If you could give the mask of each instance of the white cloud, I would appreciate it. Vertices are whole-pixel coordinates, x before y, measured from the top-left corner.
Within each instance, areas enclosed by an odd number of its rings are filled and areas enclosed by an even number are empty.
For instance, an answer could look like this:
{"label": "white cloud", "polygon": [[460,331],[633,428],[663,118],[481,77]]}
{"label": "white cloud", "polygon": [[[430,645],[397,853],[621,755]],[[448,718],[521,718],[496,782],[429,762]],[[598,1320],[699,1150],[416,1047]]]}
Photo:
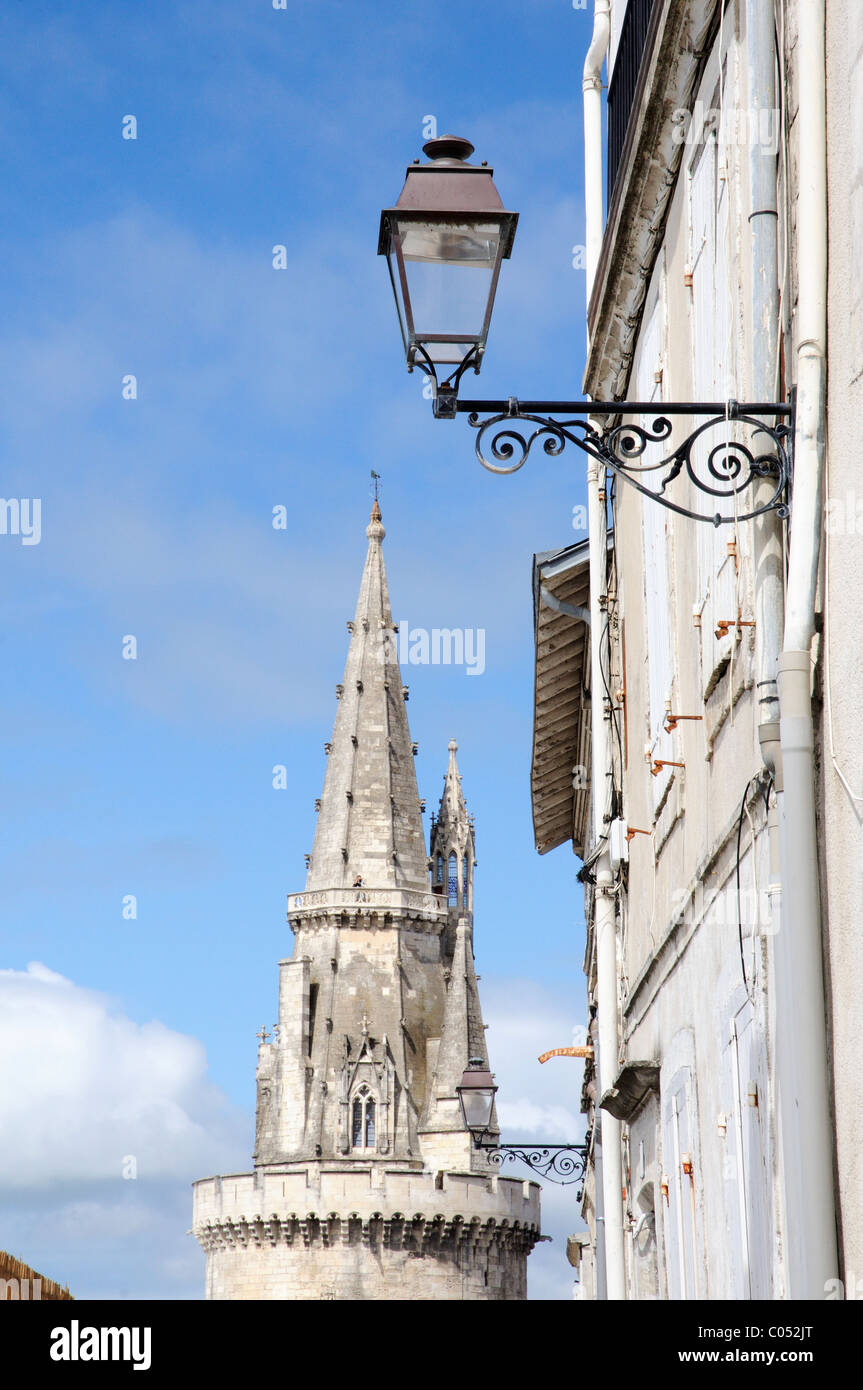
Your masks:
{"label": "white cloud", "polygon": [[[203,1287],[203,1257],[189,1233],[192,1206],[191,1181],[215,1173],[248,1167],[252,1118],[238,1110],[209,1079],[202,1043],[153,1021],[139,1025],[117,1010],[106,996],[80,986],[42,964],[33,962],[26,971],[0,970],[0,1053],[13,1061],[0,1072],[0,1212],[4,1247],[46,1276],[68,1286],[78,1298],[201,1298]],[[123,1178],[123,1160],[131,1155],[137,1163],[137,1178]]]}
{"label": "white cloud", "polygon": [[0,1072],[0,1171],[4,1188],[35,1189],[117,1180],[118,1190],[127,1185],[122,1176],[124,1159],[134,1157],[138,1181],[190,1180],[207,1175],[225,1159],[243,1163],[241,1138],[247,1123],[208,1079],[204,1045],[155,1021],[139,1025],[114,1009],[106,997],[78,985],[36,962],[25,971],[0,970],[0,1053],[15,1060]]}
{"label": "white cloud", "polygon": [[584,1006],[574,991],[571,1003],[528,980],[490,980],[481,984],[483,1010],[488,1026],[491,1063],[499,1084],[498,1112],[508,1138],[546,1139],[562,1142],[581,1142],[587,1122],[579,1110],[583,1063],[580,1059],[554,1058],[540,1065],[538,1055],[555,1047],[572,1045],[574,1035],[581,1036]]}
{"label": "white cloud", "polygon": [[[0,1075],[0,1209],[6,1246],[49,1277],[68,1283],[79,1298],[200,1298],[203,1287],[203,1260],[188,1231],[191,1218],[191,1182],[208,1174],[248,1168],[252,1118],[232,1107],[208,1078],[203,1044],[155,1022],[139,1025],[115,1009],[106,996],[81,986],[36,962],[25,971],[0,970],[0,1050],[17,1061]],[[579,1111],[581,1064],[565,1058],[540,1068],[536,1055],[549,1046],[566,1044],[580,1024],[581,1005],[525,981],[494,979],[482,984],[505,1138],[581,1142],[585,1122]],[[529,1261],[529,1293],[534,1300],[566,1300],[572,1297],[573,1273],[565,1258],[566,1237],[581,1226],[575,1186],[544,1184],[542,1200],[543,1230],[553,1241],[538,1246]],[[125,1155],[136,1156],[138,1179],[124,1182],[121,1164]]]}
{"label": "white cloud", "polygon": [[579,1126],[571,1111],[560,1105],[539,1105],[530,1099],[520,1098],[510,1101],[503,1098],[498,1107],[501,1126],[508,1132],[516,1132],[547,1139],[557,1136],[561,1142],[570,1142],[566,1137],[572,1133],[573,1125]]}
{"label": "white cloud", "polygon": [[[499,1087],[498,1110],[503,1142],[583,1143],[587,1121],[580,1109],[583,1062],[572,1058],[554,1058],[541,1065],[537,1057],[548,1049],[583,1041],[584,1002],[574,988],[571,999],[526,980],[483,978],[480,987],[484,1016],[489,1025],[488,1040],[491,1065]],[[542,1182],[542,1230],[552,1241],[538,1245],[528,1261],[528,1287],[530,1300],[570,1300],[575,1274],[566,1259],[566,1237],[584,1227],[577,1198],[580,1182],[563,1185]],[[507,1175],[530,1177],[528,1170],[514,1164],[506,1169]]]}

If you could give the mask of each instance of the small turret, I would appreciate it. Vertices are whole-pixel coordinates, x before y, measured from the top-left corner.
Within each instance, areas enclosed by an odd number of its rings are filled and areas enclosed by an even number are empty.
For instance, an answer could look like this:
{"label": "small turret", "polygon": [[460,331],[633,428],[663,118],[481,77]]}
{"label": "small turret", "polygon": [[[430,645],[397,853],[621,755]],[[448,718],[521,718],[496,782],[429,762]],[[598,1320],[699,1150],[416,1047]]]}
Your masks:
{"label": "small turret", "polygon": [[473,910],[473,875],[475,864],[475,836],[472,818],[467,813],[456,756],[458,744],[453,738],[448,743],[449,759],[439,811],[432,823],[430,853],[432,892],[446,900],[453,929],[460,916],[471,919]]}

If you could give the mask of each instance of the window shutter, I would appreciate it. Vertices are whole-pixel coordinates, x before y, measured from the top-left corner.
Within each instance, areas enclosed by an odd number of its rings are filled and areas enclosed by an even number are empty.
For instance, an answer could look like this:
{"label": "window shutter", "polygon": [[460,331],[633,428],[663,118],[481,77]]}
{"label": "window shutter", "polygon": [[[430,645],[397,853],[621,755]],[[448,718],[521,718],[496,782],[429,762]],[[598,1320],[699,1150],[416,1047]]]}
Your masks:
{"label": "window shutter", "polygon": [[704,1297],[704,1290],[700,1288],[698,1273],[698,1250],[696,1225],[694,1136],[696,1129],[691,1070],[684,1066],[674,1077],[663,1102],[663,1169],[668,1181],[668,1190],[663,1202],[666,1272],[669,1299],[675,1300],[698,1299]]}
{"label": "window shutter", "polygon": [[771,1184],[767,1161],[764,1107],[767,1099],[763,1041],[754,1025],[752,1007],[748,1000],[731,1019],[731,1046],[736,1066],[736,1139],[740,1147],[740,1165],[744,1188],[743,1197],[746,1214],[746,1263],[748,1270],[749,1289],[745,1297],[756,1299],[771,1298],[772,1255]]}
{"label": "window shutter", "polygon": [[[673,760],[672,737],[664,731],[666,699],[670,698],[674,676],[673,616],[669,564],[669,514],[665,508],[650,499],[642,497],[642,517],[649,707],[648,739],[652,760]],[[640,336],[635,377],[637,399],[660,401],[664,327],[663,272],[659,272],[652,304],[645,316]],[[661,802],[674,769],[667,768],[651,779],[654,811]],[[661,444],[648,445],[643,461],[649,464],[661,460],[664,450]]]}
{"label": "window shutter", "polygon": [[[728,194],[725,180],[719,177],[718,146],[708,141],[700,150],[690,173],[690,213],[692,294],[693,392],[696,400],[726,400],[734,393],[731,378],[731,337],[733,321],[729,297],[727,244],[728,228]],[[701,615],[701,663],[703,692],[706,698],[715,684],[718,669],[724,664],[730,652],[733,636],[717,639],[714,632],[719,619],[736,619],[736,571],[733,557],[728,555],[728,528],[696,523],[698,535],[698,585],[697,606]],[[721,442],[721,432],[710,431],[709,448]],[[727,511],[730,503],[717,499],[717,510]],[[728,423],[728,439],[735,439],[734,424]]]}

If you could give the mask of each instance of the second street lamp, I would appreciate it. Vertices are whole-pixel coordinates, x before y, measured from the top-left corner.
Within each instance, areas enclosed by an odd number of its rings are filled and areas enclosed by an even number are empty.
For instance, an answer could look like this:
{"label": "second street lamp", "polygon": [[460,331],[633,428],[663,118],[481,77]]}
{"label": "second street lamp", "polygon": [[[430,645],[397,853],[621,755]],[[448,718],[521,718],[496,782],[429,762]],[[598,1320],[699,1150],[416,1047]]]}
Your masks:
{"label": "second street lamp", "polygon": [[495,1095],[498,1089],[482,1058],[471,1058],[459,1084],[456,1089],[464,1122],[479,1148],[490,1131]]}
{"label": "second street lamp", "polygon": [[587,1163],[588,1145],[556,1144],[515,1145],[497,1143],[491,1129],[495,1093],[498,1089],[483,1058],[471,1058],[459,1084],[456,1089],[465,1126],[471,1134],[475,1149],[485,1152],[490,1163],[498,1167],[507,1162],[522,1162],[541,1176],[562,1185],[583,1180]]}
{"label": "second street lamp", "polygon": [[[424,144],[431,163],[410,165],[398,202],[381,213],[378,252],[387,258],[409,372],[418,365],[427,371],[434,385],[434,416],[449,419],[466,412],[476,432],[476,453],[480,463],[495,474],[518,471],[539,438],[546,454],[557,457],[570,442],[648,497],[677,513],[709,524],[738,523],[770,511],[787,518],[792,471],[793,403],[580,401],[458,400],[459,384],[468,367],[480,371],[502,262],[511,255],[518,214],[505,211],[488,166],[468,163],[473,145],[449,134]],[[665,493],[681,475],[709,498],[709,510],[695,510]],[[766,479],[772,484],[772,495],[745,510],[738,496]],[[698,418],[698,426],[671,448],[674,416]],[[518,421],[529,425],[529,432],[514,428]]]}

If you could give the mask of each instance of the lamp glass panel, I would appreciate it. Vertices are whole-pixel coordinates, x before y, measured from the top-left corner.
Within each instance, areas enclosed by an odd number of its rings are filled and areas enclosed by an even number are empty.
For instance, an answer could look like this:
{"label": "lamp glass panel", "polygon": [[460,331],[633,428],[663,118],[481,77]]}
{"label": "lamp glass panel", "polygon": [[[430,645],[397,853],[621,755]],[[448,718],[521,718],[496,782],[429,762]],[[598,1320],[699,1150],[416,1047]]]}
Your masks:
{"label": "lamp glass panel", "polygon": [[468,1127],[472,1129],[476,1128],[480,1129],[487,1128],[491,1119],[494,1091],[490,1088],[480,1088],[462,1087],[460,1093],[465,1121]]}
{"label": "lamp glass panel", "polygon": [[398,260],[392,238],[390,238],[387,257],[395,300],[402,339],[405,353],[408,349],[408,341],[407,318],[403,301],[403,291],[400,277]]}
{"label": "lamp glass panel", "polygon": [[[500,242],[500,228],[495,224],[466,225],[402,221],[398,224],[401,248],[411,306],[415,341],[423,342],[433,361],[459,363],[473,345],[482,338]],[[468,342],[446,341],[449,334],[467,338]],[[442,341],[428,341],[430,336],[438,336]]]}

